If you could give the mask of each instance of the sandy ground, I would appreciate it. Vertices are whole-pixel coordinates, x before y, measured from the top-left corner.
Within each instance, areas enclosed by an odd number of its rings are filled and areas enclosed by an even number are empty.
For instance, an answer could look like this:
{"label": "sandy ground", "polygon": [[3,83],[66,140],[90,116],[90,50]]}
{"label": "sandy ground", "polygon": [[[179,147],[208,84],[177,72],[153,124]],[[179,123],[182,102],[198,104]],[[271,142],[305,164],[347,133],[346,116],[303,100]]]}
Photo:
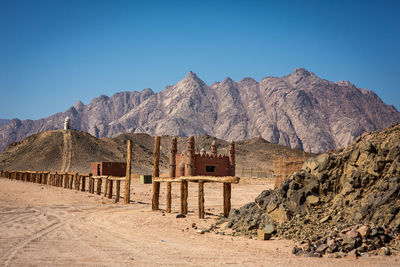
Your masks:
{"label": "sandy ground", "polygon": [[[205,184],[205,205],[207,214],[205,219],[198,219],[197,208],[197,184],[189,183],[189,215],[181,220],[176,218],[179,208],[179,185],[173,185],[173,213],[167,214],[162,211],[151,212],[151,185],[140,185],[136,179],[132,185],[132,203],[128,205],[116,204],[111,200],[84,192],[0,178],[0,266],[7,266],[155,266],[159,265],[180,266],[208,266],[225,265],[250,266],[400,266],[400,256],[377,256],[355,259],[311,258],[292,256],[291,251],[294,244],[287,240],[275,240],[263,241],[212,233],[199,234],[192,226],[194,222],[199,230],[216,222],[217,215],[222,211],[222,184]],[[232,207],[238,207],[251,201],[263,190],[268,188],[272,185],[258,180],[251,180],[232,186]],[[165,185],[161,185],[161,209],[165,209]]]}

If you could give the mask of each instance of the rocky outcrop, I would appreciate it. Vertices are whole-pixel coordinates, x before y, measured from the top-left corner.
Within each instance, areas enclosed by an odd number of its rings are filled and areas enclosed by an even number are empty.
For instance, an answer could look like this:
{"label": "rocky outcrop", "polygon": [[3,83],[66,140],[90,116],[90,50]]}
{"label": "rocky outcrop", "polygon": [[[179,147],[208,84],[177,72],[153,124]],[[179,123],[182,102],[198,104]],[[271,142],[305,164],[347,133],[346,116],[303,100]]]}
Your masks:
{"label": "rocky outcrop", "polygon": [[252,236],[256,234],[257,229],[272,229],[273,233],[278,236],[302,241],[303,247],[294,249],[294,254],[320,255],[326,253],[334,253],[339,257],[350,253],[356,255],[384,247],[385,254],[390,253],[390,246],[394,248],[398,247],[400,227],[400,123],[383,131],[365,134],[345,149],[322,154],[305,162],[300,172],[295,173],[282,184],[279,188],[262,192],[254,201],[237,210],[232,210],[230,216],[228,225],[239,233]]}
{"label": "rocky outcrop", "polygon": [[261,137],[271,142],[318,153],[331,149],[345,146],[364,132],[382,129],[400,121],[400,113],[392,106],[387,105],[372,91],[358,88],[348,82],[329,82],[304,69],[300,68],[285,77],[267,77],[258,82],[251,78],[245,78],[237,82],[229,78],[208,86],[192,72],[175,85],[167,87],[159,93],[154,93],[149,89],[138,92],[125,92],[116,94],[110,98],[101,95],[86,106],[79,102],[64,113],[58,113],[48,118],[35,121],[24,121],[14,120],[0,127],[0,150],[12,142],[18,141],[29,135],[46,130],[61,129],[64,117],[69,116],[75,129],[86,131],[98,137],[113,137],[123,132],[184,136],[207,134],[226,140],[243,140],[255,137]]}

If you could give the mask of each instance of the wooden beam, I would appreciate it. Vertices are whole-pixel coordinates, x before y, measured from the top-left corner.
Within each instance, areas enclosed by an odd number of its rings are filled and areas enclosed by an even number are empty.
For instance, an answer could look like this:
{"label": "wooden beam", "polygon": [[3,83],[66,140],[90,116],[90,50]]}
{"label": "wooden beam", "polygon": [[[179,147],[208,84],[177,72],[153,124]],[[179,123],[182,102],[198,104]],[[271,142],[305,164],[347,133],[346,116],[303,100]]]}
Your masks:
{"label": "wooden beam", "polygon": [[199,181],[198,184],[198,199],[199,217],[200,219],[204,219],[204,213],[205,215],[204,206],[204,181]]}
{"label": "wooden beam", "polygon": [[131,176],[131,158],[132,150],[131,141],[129,140],[127,140],[127,148],[126,161],[127,159],[126,166],[126,172],[125,189],[124,202],[125,204],[129,204],[130,202],[130,194]]}
{"label": "wooden beam", "polygon": [[214,176],[183,176],[175,178],[163,177],[157,177],[153,178],[153,181],[160,182],[179,182],[183,180],[191,182],[203,181],[204,182],[209,182],[230,183],[235,183],[235,184],[239,183],[240,179],[239,177],[231,176],[218,177]]}
{"label": "wooden beam", "polygon": [[[153,173],[153,177],[159,177],[159,166],[160,146],[160,136],[156,136],[155,138],[154,151]],[[158,210],[159,206],[159,197],[160,187],[160,183],[153,180],[153,189],[152,206],[152,210]]]}
{"label": "wooden beam", "polygon": [[223,197],[224,213],[224,217],[228,218],[229,214],[231,207],[231,184],[229,183],[223,183]]}

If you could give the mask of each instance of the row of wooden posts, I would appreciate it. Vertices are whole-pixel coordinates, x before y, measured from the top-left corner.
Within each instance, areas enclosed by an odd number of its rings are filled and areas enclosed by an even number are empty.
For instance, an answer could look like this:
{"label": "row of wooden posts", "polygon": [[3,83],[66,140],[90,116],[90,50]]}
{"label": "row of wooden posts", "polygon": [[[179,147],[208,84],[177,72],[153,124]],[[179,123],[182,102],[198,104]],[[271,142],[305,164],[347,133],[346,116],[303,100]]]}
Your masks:
{"label": "row of wooden posts", "polygon": [[73,189],[84,192],[86,191],[86,182],[88,179],[88,192],[94,194],[101,195],[102,184],[104,184],[104,196],[112,200],[114,180],[115,182],[115,203],[119,202],[120,198],[120,193],[121,181],[125,181],[125,186],[124,203],[126,204],[130,203],[131,166],[131,156],[132,152],[130,139],[127,142],[127,158],[126,177],[104,176],[94,176],[90,173],[62,172],[36,171],[8,171],[0,170],[0,177],[29,182]]}
{"label": "row of wooden posts", "polygon": [[86,191],[86,184],[88,180],[88,192],[94,194],[100,195],[102,190],[102,184],[104,184],[104,188],[103,192],[105,197],[112,199],[114,183],[115,180],[115,203],[119,202],[120,198],[120,185],[121,181],[126,181],[125,177],[101,176],[93,176],[89,173],[61,172],[32,171],[6,171],[0,170],[0,177],[16,180],[60,187],[69,189],[73,189],[84,192]]}

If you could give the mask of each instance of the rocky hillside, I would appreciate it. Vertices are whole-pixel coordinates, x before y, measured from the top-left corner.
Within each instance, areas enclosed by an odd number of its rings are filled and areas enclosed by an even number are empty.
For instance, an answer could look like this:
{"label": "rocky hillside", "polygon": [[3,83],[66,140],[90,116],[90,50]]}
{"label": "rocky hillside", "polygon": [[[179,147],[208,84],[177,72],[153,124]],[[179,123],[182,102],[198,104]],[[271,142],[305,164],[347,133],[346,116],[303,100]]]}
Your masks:
{"label": "rocky hillside", "polygon": [[0,126],[8,123],[10,120],[6,119],[0,119]]}
{"label": "rocky hillside", "polygon": [[18,141],[32,134],[48,130],[62,129],[63,117],[70,116],[73,128],[88,132],[97,137],[114,137],[124,132],[135,133],[147,133],[153,135],[168,135],[183,136],[207,134],[225,140],[244,140],[256,137],[261,137],[270,142],[319,153],[333,148],[344,147],[364,132],[382,129],[400,121],[400,113],[392,106],[387,105],[372,91],[358,88],[348,82],[331,82],[320,78],[311,72],[301,68],[284,77],[267,77],[258,82],[251,78],[245,78],[237,82],[227,78],[223,81],[208,85],[191,72],[182,80],[173,86],[169,86],[159,93],[154,93],[149,89],[138,92],[126,92],[116,94],[110,98],[101,95],[86,106],[79,102],[64,113],[58,113],[48,118],[34,121],[21,121],[16,119],[0,127],[0,150],[13,142]]}
{"label": "rocky hillside", "polygon": [[[113,138],[97,138],[85,132],[74,130],[52,130],[33,135],[21,141],[12,144],[0,154],[0,169],[11,170],[37,170],[90,172],[90,163],[96,161],[125,161],[126,149],[126,140],[132,140],[133,154],[132,169],[134,173],[151,174],[153,166],[154,137],[147,134],[136,134],[126,133]],[[260,169],[267,171],[272,169],[272,158],[274,154],[279,156],[294,157],[302,156],[303,151],[296,149],[291,149],[285,146],[270,143],[260,138],[256,138],[249,140],[241,141],[236,143],[236,155],[237,171],[246,168]],[[207,135],[195,136],[195,146],[197,153],[203,148],[209,152],[211,143],[215,140],[220,154],[228,155],[228,142]],[[162,136],[160,150],[160,165],[161,173],[167,173],[169,165],[169,149],[172,136]],[[187,143],[187,137],[178,137],[178,151],[186,151]]]}
{"label": "rocky hillside", "polygon": [[264,191],[254,201],[237,210],[231,212],[228,226],[234,229],[236,233],[248,235],[255,235],[258,229],[272,235],[299,240],[304,245],[300,248],[295,248],[292,253],[317,256],[327,253],[333,253],[339,257],[349,254],[355,256],[382,248],[381,252],[387,255],[400,249],[400,123],[392,127],[382,131],[365,134],[345,149],[322,154],[305,162],[301,171],[294,174],[277,189]]}

